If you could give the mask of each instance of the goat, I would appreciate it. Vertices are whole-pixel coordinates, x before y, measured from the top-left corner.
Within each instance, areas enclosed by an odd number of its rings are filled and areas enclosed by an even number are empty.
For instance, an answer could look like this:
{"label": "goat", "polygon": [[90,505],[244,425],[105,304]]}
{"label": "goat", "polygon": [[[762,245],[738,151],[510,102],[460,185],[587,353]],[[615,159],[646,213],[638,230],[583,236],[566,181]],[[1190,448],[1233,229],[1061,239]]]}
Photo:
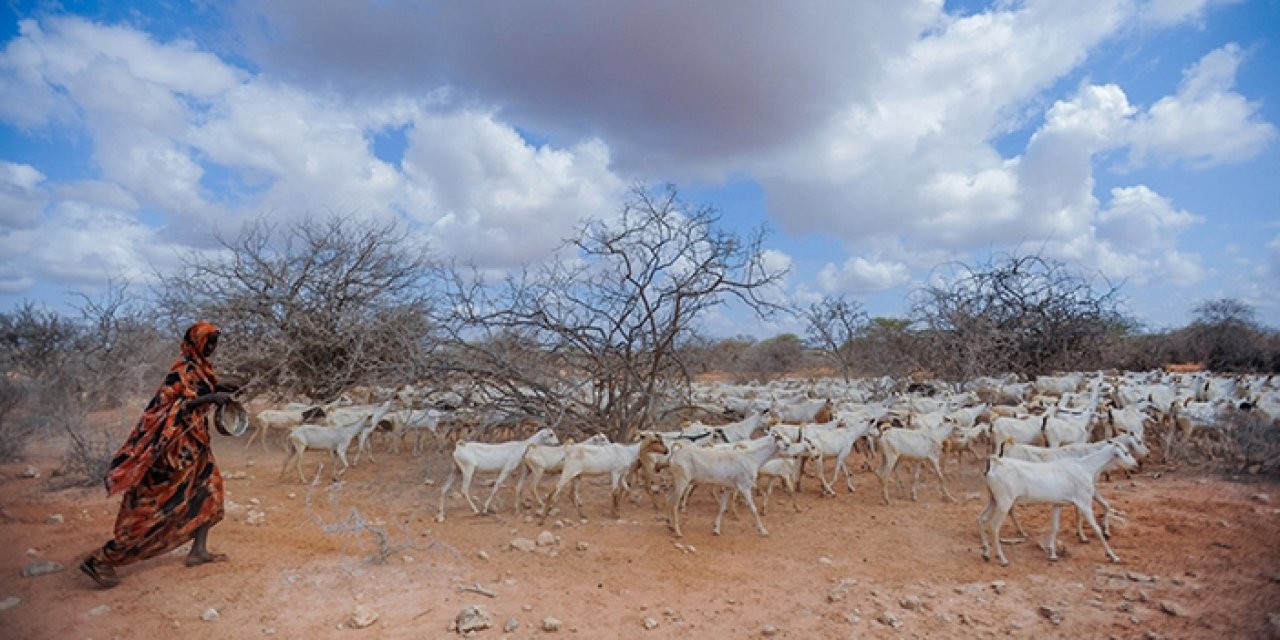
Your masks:
{"label": "goat", "polygon": [[619,506],[622,493],[626,488],[625,478],[640,464],[640,459],[650,453],[665,454],[669,452],[661,436],[654,432],[641,432],[637,442],[626,444],[616,443],[571,445],[565,450],[563,469],[554,491],[544,506],[541,518],[545,521],[565,487],[572,481],[573,487],[573,500],[580,518],[585,518],[579,492],[581,476],[608,474],[611,482],[612,514],[614,518],[620,517]]}
{"label": "goat", "polygon": [[295,461],[301,482],[307,482],[302,470],[302,454],[308,449],[316,449],[329,450],[331,461],[336,457],[342,464],[343,469],[339,470],[335,461],[332,478],[336,481],[351,465],[347,462],[346,453],[353,438],[364,429],[367,420],[375,426],[388,409],[389,401],[370,414],[360,415],[347,424],[340,426],[328,426],[312,424],[304,424],[294,428],[289,435],[290,450],[283,463],[280,476],[282,478],[290,462]]}
{"label": "goat", "polygon": [[[1070,444],[1055,448],[1039,447],[1031,445],[1006,445],[1001,447],[999,457],[1036,462],[1082,457],[1094,452],[1109,443],[1117,443],[1127,448],[1136,460],[1149,456],[1149,451],[1140,439],[1132,434],[1125,434],[1102,442]],[[1104,510],[1102,527],[1103,535],[1110,538],[1110,519],[1114,511],[1106,500],[1099,494],[1095,493],[1094,499]],[[1015,513],[1011,511],[1010,518],[1020,534],[1019,542],[1026,539],[1028,535],[1018,520]],[[1078,510],[1076,516],[1076,530],[1078,539],[1082,542],[1087,542]],[[1107,472],[1111,468],[1103,468],[1099,473]]]}
{"label": "goat", "polygon": [[[891,472],[896,476],[896,469],[898,461],[903,458],[930,462],[933,470],[939,479],[942,495],[947,502],[955,501],[946,487],[946,479],[940,464],[942,453],[942,443],[952,431],[952,424],[944,421],[935,428],[915,430],[901,428],[891,428],[882,433],[880,437],[882,456],[882,465],[876,472],[882,487],[882,497],[885,504],[890,504],[888,493],[888,477]],[[911,499],[915,502],[918,498],[917,491],[921,465],[917,464],[911,489]],[[902,490],[900,479],[898,489]]]}
{"label": "goat", "polygon": [[264,452],[268,450],[267,443],[267,435],[269,431],[273,430],[289,431],[305,422],[324,419],[328,411],[332,410],[332,405],[318,406],[306,405],[292,405],[279,409],[264,409],[255,416],[256,428],[247,440],[245,447],[247,451],[255,437],[260,438]]}
{"label": "goat", "polygon": [[1006,567],[1009,563],[1002,549],[999,530],[1014,502],[1053,504],[1049,545],[1049,560],[1057,561],[1056,544],[1062,505],[1073,504],[1085,517],[1102,543],[1108,558],[1117,563],[1121,561],[1103,535],[1090,506],[1096,494],[1095,479],[1102,469],[1117,462],[1122,468],[1134,468],[1137,464],[1125,446],[1117,443],[1106,443],[1103,447],[1083,457],[1040,462],[1030,462],[989,456],[985,475],[989,500],[978,518],[983,560],[990,560],[990,537],[994,537],[994,546],[1001,565]]}
{"label": "goat", "polygon": [[[524,455],[522,472],[517,482],[516,492],[517,496],[517,513],[520,508],[520,500],[527,480],[540,510],[546,503],[538,493],[538,486],[543,475],[547,472],[562,471],[567,447],[575,444],[570,440],[561,445],[544,445],[530,444]],[[608,437],[600,432],[589,437],[581,444],[605,444],[609,442]]]}
{"label": "goat", "polygon": [[993,420],[991,428],[991,435],[993,442],[998,443],[1010,441],[1019,444],[1042,444],[1044,440],[1044,427],[1048,416],[1025,415],[1020,417],[999,416]]}
{"label": "goat", "polygon": [[[674,481],[674,486],[668,503],[670,527],[677,538],[682,537],[679,517],[682,501],[693,483],[718,485],[737,490],[752,512],[758,533],[763,537],[769,536],[753,500],[752,493],[761,466],[787,444],[787,440],[778,432],[771,430],[765,437],[741,443],[741,447],[726,450],[685,445],[677,446],[668,458]],[[720,535],[721,522],[731,494],[727,491],[720,496],[720,507],[713,525],[713,535]]]}
{"label": "goat", "polygon": [[462,473],[462,494],[474,513],[481,514],[482,510],[478,508],[469,493],[471,482],[475,472],[495,472],[499,474],[483,507],[483,513],[489,513],[489,507],[503,482],[520,463],[529,445],[533,444],[548,445],[558,444],[558,438],[550,428],[542,428],[526,440],[497,443],[482,443],[459,441],[454,448],[450,473],[441,489],[439,510],[436,518],[437,522],[443,522],[445,515],[445,499],[458,473]]}
{"label": "goat", "polygon": [[[817,468],[819,478],[823,485],[825,495],[833,496],[837,494],[832,486],[840,472],[844,472],[846,486],[850,492],[854,491],[852,475],[845,462],[857,440],[867,434],[870,429],[870,423],[855,427],[843,427],[827,430],[814,430],[803,434],[803,439],[811,443],[817,454]],[[824,469],[824,459],[828,455],[836,460],[831,481],[826,481]]]}

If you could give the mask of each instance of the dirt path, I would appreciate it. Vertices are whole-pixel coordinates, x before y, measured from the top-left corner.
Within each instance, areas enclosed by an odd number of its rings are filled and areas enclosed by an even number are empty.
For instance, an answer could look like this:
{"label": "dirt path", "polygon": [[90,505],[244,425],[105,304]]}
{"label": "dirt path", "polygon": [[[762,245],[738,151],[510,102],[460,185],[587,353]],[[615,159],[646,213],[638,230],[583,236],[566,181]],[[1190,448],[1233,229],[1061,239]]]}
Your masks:
{"label": "dirt path", "polygon": [[[1248,484],[1221,477],[1147,469],[1133,479],[1104,483],[1104,492],[1129,519],[1112,541],[1124,564],[1109,564],[1097,543],[1080,544],[1067,534],[1068,556],[1052,564],[1034,543],[1006,546],[1011,567],[985,563],[979,558],[976,517],[982,506],[978,462],[949,467],[957,503],[943,503],[934,482],[921,487],[921,501],[880,505],[876,477],[863,469],[856,474],[857,492],[819,499],[809,478],[798,515],[777,495],[765,520],[772,537],[756,537],[748,514],[725,521],[723,537],[711,536],[712,500],[700,491],[691,501],[684,540],[678,545],[646,498],[624,504],[622,521],[609,518],[605,486],[584,484],[588,521],[575,519],[569,499],[544,527],[510,513],[476,518],[459,497],[449,499],[446,523],[432,521],[446,468],[441,456],[386,455],[352,469],[338,486],[322,480],[313,492],[294,476],[276,480],[284,452],[245,451],[241,442],[219,437],[214,446],[229,489],[227,518],[210,536],[210,548],[231,554],[231,562],[185,569],[181,551],[122,569],[122,586],[100,591],[74,568],[80,557],[109,536],[118,501],[104,498],[100,489],[56,489],[57,446],[35,447],[22,462],[0,465],[0,573],[0,601],[13,595],[22,601],[0,613],[0,636],[8,638],[448,638],[450,624],[464,605],[481,605],[495,624],[477,637],[712,638],[782,637],[791,638],[899,637],[1267,637],[1278,632],[1267,616],[1280,614],[1280,493],[1273,484]],[[54,560],[68,569],[39,577],[18,577],[22,568],[35,560]],[[509,548],[514,538],[536,539],[545,529],[559,542],[527,552]],[[1032,508],[1022,518],[1034,535],[1048,535],[1047,508]],[[359,606],[379,616],[368,628],[352,630],[350,619]],[[353,523],[358,516],[387,531],[386,545]],[[547,616],[563,622],[556,633],[541,630]],[[28,464],[42,471],[39,479],[17,477]],[[367,559],[384,547],[390,551],[382,565]],[[496,597],[458,590],[469,585],[492,591]],[[306,468],[313,473],[322,456],[308,453]],[[896,629],[878,620],[886,611],[900,623]],[[210,607],[219,611],[216,622],[200,619]],[[515,632],[502,632],[509,619],[519,623]],[[504,509],[512,504],[509,489],[501,494]]]}

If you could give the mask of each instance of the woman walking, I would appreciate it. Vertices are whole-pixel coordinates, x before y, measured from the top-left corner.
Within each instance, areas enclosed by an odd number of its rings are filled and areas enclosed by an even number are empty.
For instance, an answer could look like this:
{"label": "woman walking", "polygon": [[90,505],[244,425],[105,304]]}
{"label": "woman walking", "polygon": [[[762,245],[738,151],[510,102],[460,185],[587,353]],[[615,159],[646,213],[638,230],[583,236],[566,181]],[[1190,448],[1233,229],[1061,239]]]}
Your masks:
{"label": "woman walking", "polygon": [[194,542],[185,562],[188,567],[228,558],[207,550],[207,532],[224,517],[224,484],[213,457],[206,420],[210,404],[222,405],[230,399],[229,387],[220,386],[209,359],[218,345],[219,330],[213,323],[197,322],[186,331],[181,347],[181,353],[131,433],[112,460],[104,482],[109,495],[124,493],[114,529],[114,537],[80,563],[80,569],[101,586],[109,588],[120,584],[114,568],[163,554],[189,541]]}

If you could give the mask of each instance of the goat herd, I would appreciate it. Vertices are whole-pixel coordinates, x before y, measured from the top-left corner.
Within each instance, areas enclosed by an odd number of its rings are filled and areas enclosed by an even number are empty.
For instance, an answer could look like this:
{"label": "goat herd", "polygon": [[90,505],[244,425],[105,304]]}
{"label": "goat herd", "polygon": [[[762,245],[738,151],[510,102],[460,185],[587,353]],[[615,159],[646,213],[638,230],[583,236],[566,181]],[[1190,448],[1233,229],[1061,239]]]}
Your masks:
{"label": "goat herd", "polygon": [[[824,494],[833,495],[840,476],[851,492],[854,488],[848,457],[860,448],[880,480],[882,500],[888,505],[890,476],[904,489],[896,469],[903,460],[916,463],[909,494],[916,501],[921,470],[926,464],[937,477],[943,500],[951,501],[942,456],[968,452],[982,463],[988,501],[978,518],[983,558],[989,560],[992,545],[1000,564],[1008,565],[998,532],[1015,504],[1052,504],[1049,559],[1056,559],[1060,508],[1075,507],[1077,536],[1084,540],[1082,520],[1090,525],[1111,561],[1120,561],[1106,539],[1116,514],[1096,487],[1104,472],[1133,469],[1149,453],[1147,443],[1168,444],[1223,429],[1228,411],[1256,411],[1274,427],[1280,412],[1280,385],[1270,377],[1153,372],[1072,373],[1019,381],[1013,377],[979,379],[963,385],[914,384],[904,390],[891,379],[784,380],[763,384],[697,383],[689,400],[710,415],[742,418],[733,422],[685,421],[677,431],[640,431],[630,443],[614,443],[599,434],[579,443],[561,443],[554,430],[543,426],[527,438],[492,442],[472,441],[450,426],[470,414],[473,434],[478,414],[458,391],[423,392],[407,387],[388,393],[382,404],[341,402],[319,407],[299,404],[259,411],[247,446],[273,429],[288,430],[288,450],[280,477],[294,464],[303,482],[302,457],[307,449],[327,450],[335,460],[334,479],[348,470],[347,450],[356,442],[355,463],[365,454],[372,459],[372,434],[383,433],[386,451],[396,451],[409,438],[416,455],[429,437],[441,446],[454,439],[450,474],[440,487],[438,521],[444,521],[448,494],[460,475],[462,495],[474,513],[487,513],[504,482],[517,470],[515,510],[519,513],[528,486],[539,516],[545,520],[569,485],[578,515],[585,518],[578,489],[583,476],[608,476],[614,518],[632,483],[648,490],[655,507],[665,512],[673,535],[681,537],[681,516],[690,492],[701,485],[718,494],[719,508],[712,531],[719,536],[721,521],[736,494],[752,513],[759,535],[769,535],[760,516],[777,481],[784,485],[796,510],[795,493],[806,464],[812,464]],[[476,473],[498,474],[484,502],[478,507],[469,490]],[[543,474],[560,473],[551,495],[544,499],[538,489]],[[754,500],[758,482],[764,482],[760,510]],[[1095,502],[1103,509],[1101,527],[1092,509]],[[1027,534],[1014,515],[1012,520],[1024,540]]]}

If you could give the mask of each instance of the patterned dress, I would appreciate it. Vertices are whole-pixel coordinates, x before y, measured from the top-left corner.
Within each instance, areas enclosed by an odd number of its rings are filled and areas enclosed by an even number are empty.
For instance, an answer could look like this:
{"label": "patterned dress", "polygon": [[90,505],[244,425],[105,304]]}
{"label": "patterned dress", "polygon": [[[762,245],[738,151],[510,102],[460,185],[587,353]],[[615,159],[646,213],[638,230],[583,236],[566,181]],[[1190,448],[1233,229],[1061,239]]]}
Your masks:
{"label": "patterned dress", "polygon": [[199,321],[185,333],[179,357],[145,410],[135,428],[113,458],[105,480],[108,495],[124,493],[114,529],[114,537],[92,556],[101,563],[120,566],[165,553],[187,542],[200,527],[218,523],[224,516],[224,485],[212,454],[206,416],[212,405],[206,404],[189,410],[186,405],[189,399],[216,391],[217,377],[204,354],[207,341],[219,331],[214,324]]}

